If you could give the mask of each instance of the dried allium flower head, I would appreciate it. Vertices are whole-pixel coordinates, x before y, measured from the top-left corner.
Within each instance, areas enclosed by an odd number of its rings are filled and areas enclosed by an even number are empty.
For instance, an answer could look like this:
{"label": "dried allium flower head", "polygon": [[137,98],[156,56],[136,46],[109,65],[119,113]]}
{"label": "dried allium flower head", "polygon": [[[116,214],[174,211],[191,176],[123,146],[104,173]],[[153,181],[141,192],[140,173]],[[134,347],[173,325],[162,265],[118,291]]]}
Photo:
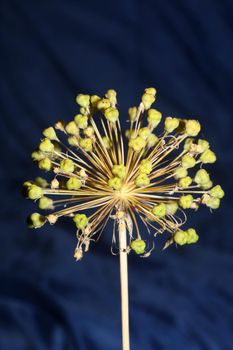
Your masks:
{"label": "dried allium flower head", "polygon": [[[138,107],[128,108],[129,128],[125,134],[128,146],[126,153],[117,106],[117,95],[115,90],[108,90],[103,97],[80,94],[75,100],[81,109],[74,119],[66,124],[62,121],[57,122],[54,127],[49,127],[43,131],[43,137],[38,148],[32,154],[32,159],[37,162],[40,169],[53,174],[49,183],[41,178],[23,183],[27,197],[37,202],[40,209],[48,211],[47,215],[32,213],[28,219],[30,227],[39,228],[47,222],[53,224],[63,216],[71,217],[77,230],[77,245],[74,256],[78,261],[82,258],[83,252],[88,250],[90,242],[101,233],[110,218],[114,220],[113,242],[115,243],[115,222],[124,219],[128,233],[128,251],[132,250],[142,256],[148,256],[152,249],[141,236],[139,229],[139,219],[144,224],[148,232],[157,235],[167,231],[169,236],[164,248],[174,243],[181,245],[197,242],[199,237],[194,228],[182,229],[182,225],[186,222],[185,210],[190,209],[196,210],[203,204],[211,209],[217,209],[224,194],[222,188],[218,185],[214,186],[208,173],[203,166],[216,161],[216,156],[205,139],[196,139],[201,129],[200,123],[194,119],[182,119],[174,117],[166,117],[163,122],[161,112],[151,107],[155,101],[156,93],[155,88],[146,88]],[[155,130],[160,128],[159,123],[163,128],[155,134]]]}

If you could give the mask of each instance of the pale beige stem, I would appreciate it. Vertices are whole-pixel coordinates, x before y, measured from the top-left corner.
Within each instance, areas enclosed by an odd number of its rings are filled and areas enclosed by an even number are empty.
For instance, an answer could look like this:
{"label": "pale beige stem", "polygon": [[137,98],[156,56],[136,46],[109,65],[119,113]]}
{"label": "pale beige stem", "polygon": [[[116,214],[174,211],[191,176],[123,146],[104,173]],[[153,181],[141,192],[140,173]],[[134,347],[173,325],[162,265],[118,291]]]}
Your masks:
{"label": "pale beige stem", "polygon": [[119,220],[119,246],[120,254],[119,252],[120,258],[120,272],[121,294],[121,306],[122,328],[122,350],[130,350],[129,327],[129,317],[128,294],[128,273],[127,250],[127,242],[126,229],[126,225],[124,217]]}

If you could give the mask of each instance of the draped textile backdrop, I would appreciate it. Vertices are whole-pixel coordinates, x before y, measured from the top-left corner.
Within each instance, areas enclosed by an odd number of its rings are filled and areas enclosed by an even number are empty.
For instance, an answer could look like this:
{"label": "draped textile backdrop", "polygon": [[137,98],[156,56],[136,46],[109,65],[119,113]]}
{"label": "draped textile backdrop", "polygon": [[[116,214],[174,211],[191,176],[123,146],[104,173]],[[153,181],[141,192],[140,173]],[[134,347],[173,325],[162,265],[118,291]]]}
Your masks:
{"label": "draped textile backdrop", "polygon": [[233,111],[233,2],[229,0],[153,0],[83,1],[74,0],[58,1],[0,0],[0,110],[1,122],[0,175],[1,179],[0,286],[0,350],[118,350],[121,345],[119,272],[118,258],[110,254],[111,236],[111,225],[107,226],[99,242],[92,245],[90,251],[79,264],[72,257],[76,242],[73,224],[62,220],[53,227],[45,226],[39,230],[32,231],[25,225],[25,218],[36,207],[21,197],[21,183],[26,179],[33,179],[39,172],[29,155],[41,139],[41,130],[60,119],[70,120],[77,111],[75,96],[79,92],[103,94],[109,87],[117,90],[122,119],[126,119],[127,108],[138,102],[144,87],[155,86],[158,90],[156,106],[164,115],[187,116],[199,119],[202,125],[202,136],[209,140],[218,157],[218,162],[211,167],[213,182],[222,184],[226,194],[220,209],[212,214],[206,207],[195,215],[189,214],[190,226],[194,225],[200,235],[198,244],[177,249],[173,247],[161,253],[161,239],[156,240],[156,249],[149,259],[141,259],[130,253],[129,261],[130,318],[132,350],[231,350],[233,346],[233,272],[232,195],[233,146],[232,141]]}

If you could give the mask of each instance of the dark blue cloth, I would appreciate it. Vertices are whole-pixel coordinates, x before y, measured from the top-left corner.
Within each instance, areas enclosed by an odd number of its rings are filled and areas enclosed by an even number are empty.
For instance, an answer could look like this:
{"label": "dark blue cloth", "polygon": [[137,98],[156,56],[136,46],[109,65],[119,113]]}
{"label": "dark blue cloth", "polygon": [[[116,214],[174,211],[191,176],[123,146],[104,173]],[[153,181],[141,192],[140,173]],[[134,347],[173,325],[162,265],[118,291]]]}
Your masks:
{"label": "dark blue cloth", "polygon": [[80,263],[75,263],[72,256],[75,245],[74,226],[64,221],[54,227],[44,226],[41,230],[31,231],[25,226],[25,218],[35,207],[20,197],[21,183],[26,179],[33,179],[39,171],[31,162],[30,155],[41,137],[41,130],[59,119],[71,119],[76,111],[75,94],[82,92],[103,94],[109,87],[118,90],[121,118],[125,118],[128,106],[136,104],[145,86],[156,86],[158,90],[157,108],[165,114],[199,118],[203,128],[202,135],[209,140],[218,157],[218,162],[210,168],[214,183],[221,183],[226,193],[221,208],[212,214],[205,208],[190,217],[190,223],[195,226],[201,237],[197,245],[161,251],[161,242],[156,240],[156,249],[150,259],[140,259],[131,254],[129,258],[130,314],[132,350],[229,350],[233,348],[233,269],[232,194],[233,70],[233,3],[229,0],[158,0],[78,1],[72,0],[58,1],[0,0],[0,81],[1,151],[0,164],[1,195],[0,272],[0,350],[104,350],[118,350],[121,342],[118,258],[110,254],[111,228],[107,227],[98,244],[92,246],[90,251]]}

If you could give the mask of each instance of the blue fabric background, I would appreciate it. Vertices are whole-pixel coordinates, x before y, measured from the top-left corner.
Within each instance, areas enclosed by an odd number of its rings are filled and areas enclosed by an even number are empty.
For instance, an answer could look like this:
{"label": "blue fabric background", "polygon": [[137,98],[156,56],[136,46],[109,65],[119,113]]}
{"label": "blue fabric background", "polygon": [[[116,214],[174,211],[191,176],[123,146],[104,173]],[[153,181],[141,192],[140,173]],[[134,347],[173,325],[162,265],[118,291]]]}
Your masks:
{"label": "blue fabric background", "polygon": [[149,259],[140,259],[131,254],[129,260],[130,309],[132,350],[233,350],[233,267],[232,196],[233,146],[232,141],[233,119],[233,2],[229,0],[126,0],[110,1],[0,0],[0,69],[1,163],[0,304],[0,350],[118,350],[121,342],[118,259],[110,254],[111,230],[108,226],[101,238],[80,263],[75,263],[72,256],[75,245],[74,226],[64,221],[54,227],[44,226],[41,230],[31,231],[25,226],[25,218],[35,207],[20,196],[20,187],[24,179],[35,177],[39,172],[30,159],[30,153],[36,146],[41,136],[41,130],[59,119],[71,119],[76,111],[75,95],[80,92],[103,94],[109,87],[117,89],[122,118],[125,118],[128,106],[135,104],[145,87],[152,85],[158,88],[157,108],[169,115],[197,117],[203,125],[203,136],[209,139],[219,159],[211,168],[214,181],[222,184],[226,192],[221,208],[212,215],[205,207],[189,219],[202,237],[197,245],[161,251],[161,242],[157,240],[157,249]]}

